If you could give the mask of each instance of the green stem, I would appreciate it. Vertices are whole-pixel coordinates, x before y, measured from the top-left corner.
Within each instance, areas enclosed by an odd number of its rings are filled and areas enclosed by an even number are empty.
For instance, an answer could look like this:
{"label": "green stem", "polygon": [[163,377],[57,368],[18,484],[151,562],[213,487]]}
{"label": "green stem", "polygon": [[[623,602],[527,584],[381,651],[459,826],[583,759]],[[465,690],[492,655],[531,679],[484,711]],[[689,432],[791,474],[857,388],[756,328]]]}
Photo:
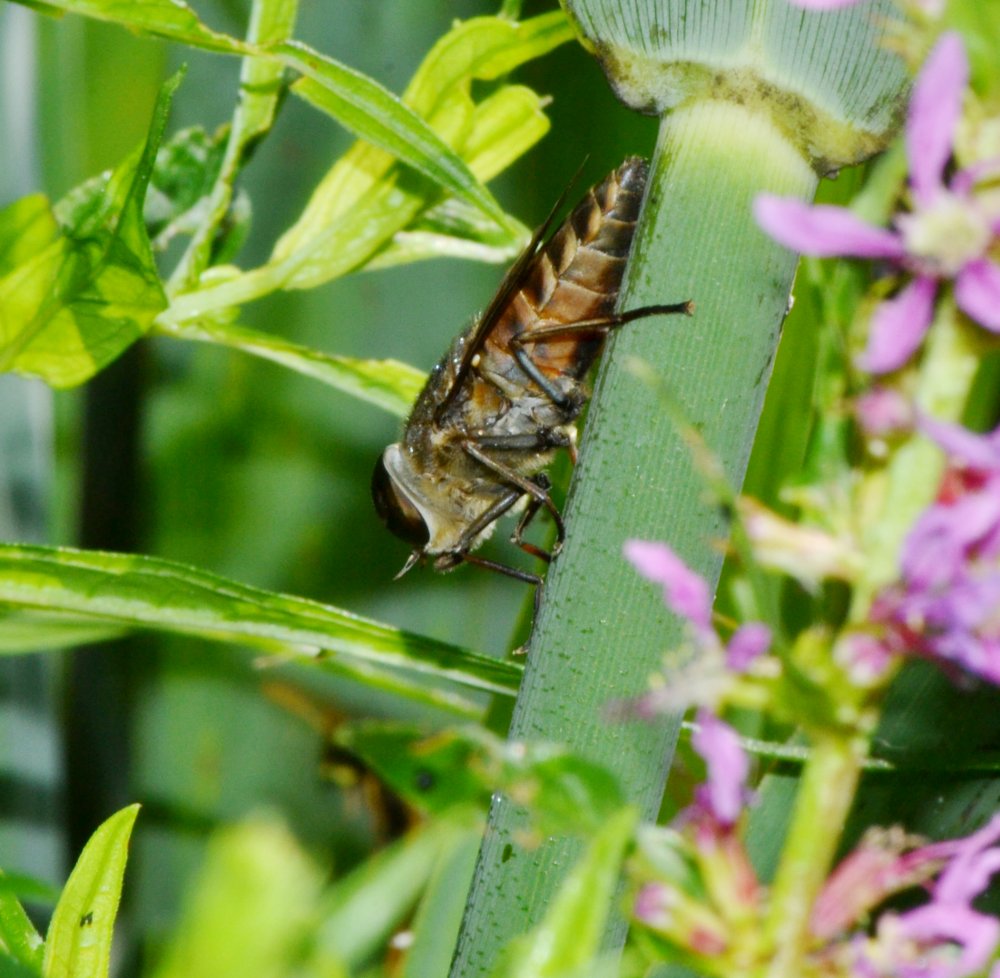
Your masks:
{"label": "green stem", "polygon": [[[283,65],[273,59],[253,56],[243,58],[240,81],[240,94],[232,121],[224,158],[210,196],[205,218],[193,236],[169,282],[169,291],[172,295],[193,288],[201,274],[209,266],[214,238],[231,204],[235,182],[244,162],[248,146],[267,132],[273,122],[284,70]],[[264,45],[288,39],[293,32],[298,6],[297,0],[253,0],[247,39],[251,45]]]}
{"label": "green stem", "polygon": [[[511,738],[561,742],[615,772],[645,819],[656,814],[681,718],[665,718],[659,724],[611,723],[606,716],[610,701],[642,694],[665,651],[680,644],[683,626],[665,610],[660,593],[639,578],[622,557],[622,543],[631,536],[667,540],[694,569],[716,583],[722,558],[716,542],[725,532],[724,517],[706,496],[705,483],[657,395],[626,369],[631,357],[640,357],[662,376],[680,408],[720,459],[733,487],[741,485],[794,273],[796,256],[766,238],[751,217],[751,201],[763,190],[810,199],[817,183],[813,171],[768,118],[740,106],[708,100],[685,107],[664,118],[644,213],[631,261],[625,307],[693,298],[697,307],[694,318],[658,318],[634,323],[613,338],[599,377],[566,515],[568,539],[550,572],[510,733]],[[452,974],[453,978],[487,975],[502,945],[537,921],[580,850],[576,841],[556,837],[530,853],[520,850],[517,839],[527,815],[506,800],[494,805]],[[620,945],[625,931],[620,919],[613,924],[608,946]]]}
{"label": "green stem", "polygon": [[766,945],[774,953],[766,973],[767,978],[798,978],[803,972],[803,959],[809,947],[811,915],[816,898],[826,879],[852,803],[865,755],[864,740],[832,735],[814,743],[803,772],[791,822],[771,892]]}

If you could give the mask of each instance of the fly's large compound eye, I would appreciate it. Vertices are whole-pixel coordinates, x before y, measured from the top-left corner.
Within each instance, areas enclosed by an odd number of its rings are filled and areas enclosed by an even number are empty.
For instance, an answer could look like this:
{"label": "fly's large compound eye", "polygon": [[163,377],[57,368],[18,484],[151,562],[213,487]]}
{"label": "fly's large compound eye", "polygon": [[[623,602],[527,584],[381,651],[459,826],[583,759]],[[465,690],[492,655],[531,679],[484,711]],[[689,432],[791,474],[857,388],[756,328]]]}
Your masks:
{"label": "fly's large compound eye", "polygon": [[429,531],[421,514],[405,496],[399,492],[385,466],[383,458],[379,457],[374,470],[371,485],[372,498],[377,512],[390,532],[418,548],[424,547],[429,542]]}

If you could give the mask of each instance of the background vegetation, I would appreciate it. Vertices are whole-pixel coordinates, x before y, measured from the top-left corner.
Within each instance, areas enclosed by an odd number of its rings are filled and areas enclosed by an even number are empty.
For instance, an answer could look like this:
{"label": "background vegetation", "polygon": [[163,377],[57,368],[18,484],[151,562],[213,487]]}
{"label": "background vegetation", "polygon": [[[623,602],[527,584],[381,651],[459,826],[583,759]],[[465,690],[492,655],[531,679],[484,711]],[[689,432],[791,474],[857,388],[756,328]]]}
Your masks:
{"label": "background vegetation", "polygon": [[[408,921],[425,882],[439,899],[421,904],[424,933],[435,934],[434,912],[456,923],[482,828],[476,814],[457,808],[375,864],[365,859],[418,820],[413,807],[440,813],[458,798],[484,809],[490,787],[516,788],[529,767],[556,812],[580,785],[593,794],[580,809],[599,818],[613,808],[614,790],[602,801],[600,776],[556,756],[511,757],[490,739],[436,743],[416,764],[393,739],[364,741],[365,752],[391,760],[393,792],[365,772],[348,749],[366,736],[350,719],[381,717],[435,727],[454,717],[298,660],[310,641],[300,637],[283,658],[238,646],[95,626],[90,647],[52,626],[48,640],[77,647],[65,655],[0,656],[0,862],[12,882],[0,888],[0,923],[9,942],[12,892],[44,918],[78,853],[103,821],[91,861],[113,877],[124,868],[121,846],[140,802],[115,946],[125,973],[312,974],[393,973],[385,937]],[[517,583],[466,568],[444,578],[420,570],[393,582],[406,550],[377,524],[367,490],[373,460],[398,431],[398,421],[369,404],[273,364],[223,348],[156,338],[142,341],[82,389],[54,393],[36,381],[0,374],[0,539],[141,553],[189,564],[248,585],[316,600],[498,659],[521,641],[530,598]],[[171,107],[168,134],[198,123],[210,131],[230,118],[240,61],[129,34],[118,27],[75,16],[56,21],[11,4],[1,6],[0,205],[42,188],[53,200],[142,144],[162,81],[183,63],[188,67]],[[322,351],[361,358],[396,358],[426,370],[496,286],[503,267],[438,259],[350,275],[313,289],[277,293],[243,307],[240,323]],[[530,226],[541,220],[581,166],[576,188],[595,182],[630,153],[652,155],[658,124],[619,105],[593,59],[572,42],[518,68],[514,79],[550,97],[551,132],[490,186],[504,208]],[[826,414],[835,398],[816,381],[837,342],[815,328],[817,319],[844,327],[863,285],[855,270],[809,264],[800,276],[747,476],[746,493],[781,509],[778,492],[823,437],[841,438],[843,419]],[[344,3],[302,5],[295,36],[401,93],[425,54],[456,18],[496,13],[496,3]],[[238,262],[247,269],[265,262],[274,241],[297,217],[318,179],[354,139],[310,106],[290,97],[239,181],[254,215]],[[586,868],[592,885],[610,893],[630,823],[612,820]],[[205,0],[197,10],[210,26],[241,38],[249,4]],[[402,973],[425,978],[446,968],[451,942],[413,950]],[[989,693],[963,716],[965,744],[980,747],[991,738]],[[685,747],[664,811],[668,815],[688,800],[692,759]],[[866,175],[856,168],[820,188],[824,200],[849,201]],[[13,613],[0,620],[0,652],[24,651],[26,623]],[[812,597],[785,585],[778,596],[792,632]],[[985,426],[996,416],[989,363],[972,411]],[[917,672],[916,687],[952,710],[957,694]],[[82,921],[69,912],[50,948],[68,946]],[[947,724],[919,726],[933,752],[948,740]],[[583,917],[591,907],[570,892],[557,912]],[[510,687],[517,669],[484,670],[478,675]],[[501,695],[490,716],[502,734],[510,696]],[[766,800],[777,809],[784,769],[777,767]],[[887,184],[901,176],[891,157],[877,172]],[[598,941],[604,921],[587,919],[580,932]],[[941,825],[951,826],[963,798],[955,796]],[[0,960],[0,976],[30,974]],[[525,17],[556,7],[526,2]],[[721,609],[736,609],[726,581]],[[479,691],[470,700],[485,709],[490,697]],[[875,804],[903,810],[875,791]],[[821,597],[836,612],[835,589]],[[990,810],[979,784],[978,810]]]}
{"label": "background vegetation", "polygon": [[[407,551],[378,524],[367,491],[371,468],[382,447],[398,435],[399,422],[383,412],[290,371],[231,351],[154,339],[142,342],[85,388],[54,394],[37,381],[0,375],[4,538],[144,553],[184,561],[257,586],[307,596],[493,656],[507,652],[525,599],[524,587],[493,575],[463,569],[445,579],[424,570],[393,583]],[[129,801],[141,801],[126,896],[131,932],[153,942],[175,921],[181,893],[213,829],[262,808],[278,812],[312,854],[341,873],[358,863],[382,832],[359,787],[341,788],[324,771],[324,732],[278,688],[286,684],[332,715],[401,716],[399,701],[297,667],[257,669],[252,657],[222,645],[145,634],[74,651],[71,657],[1,658],[0,850],[4,867],[58,883],[99,822]],[[73,16],[55,21],[10,4],[0,8],[4,71],[0,201],[45,188],[53,199],[120,159],[144,138],[159,85],[183,62],[188,68],[171,110],[169,132],[200,123],[209,131],[228,120],[238,85],[239,61],[130,34],[115,26]],[[245,308],[242,322],[316,348],[359,357],[395,357],[427,370],[498,283],[504,267],[441,259],[346,277],[316,289],[278,293]],[[494,183],[497,198],[529,226],[541,220],[582,165],[576,189],[598,180],[628,153],[651,153],[657,125],[617,104],[595,62],[573,44],[519,70],[517,80],[551,96],[552,130],[539,147]],[[335,5],[308,3],[301,7],[296,36],[401,92],[432,43],[458,18],[497,13],[495,2],[379,4],[350,0]],[[329,119],[291,98],[241,180],[254,214],[240,264],[250,268],[265,260],[275,237],[295,219],[317,180],[353,138]],[[210,26],[241,37],[250,5],[210,0],[197,9]],[[556,5],[528,4],[526,16]]]}

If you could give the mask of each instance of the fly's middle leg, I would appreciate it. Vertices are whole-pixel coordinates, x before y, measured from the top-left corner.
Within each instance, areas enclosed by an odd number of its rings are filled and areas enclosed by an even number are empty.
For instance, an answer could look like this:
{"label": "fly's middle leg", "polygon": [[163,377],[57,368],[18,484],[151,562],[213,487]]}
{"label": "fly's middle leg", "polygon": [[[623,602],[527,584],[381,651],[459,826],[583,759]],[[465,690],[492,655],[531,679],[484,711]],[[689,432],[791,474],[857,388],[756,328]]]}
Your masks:
{"label": "fly's middle leg", "polygon": [[[522,495],[526,495],[537,504],[536,508],[543,506],[549,511],[556,525],[557,539],[551,555],[557,554],[565,538],[565,527],[560,513],[545,488],[532,479],[520,474],[509,466],[488,454],[476,441],[466,440],[462,447],[467,454],[499,477],[507,484],[520,490]],[[492,439],[493,447],[498,447],[499,435]],[[525,450],[519,442],[516,448]],[[515,439],[522,436],[510,436]]]}

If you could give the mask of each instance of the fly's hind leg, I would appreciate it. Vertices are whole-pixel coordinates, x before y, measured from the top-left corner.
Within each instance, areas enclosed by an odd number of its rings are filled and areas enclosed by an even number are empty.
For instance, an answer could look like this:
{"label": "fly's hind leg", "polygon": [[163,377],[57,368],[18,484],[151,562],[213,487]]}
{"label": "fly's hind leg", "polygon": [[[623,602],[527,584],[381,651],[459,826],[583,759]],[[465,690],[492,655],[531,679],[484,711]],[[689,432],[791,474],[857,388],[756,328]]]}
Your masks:
{"label": "fly's hind leg", "polygon": [[514,358],[524,373],[557,405],[564,408],[570,406],[572,399],[554,385],[537,366],[527,351],[526,346],[538,342],[589,333],[605,335],[611,330],[638,319],[661,314],[692,314],[694,307],[693,303],[689,300],[681,303],[649,305],[605,316],[567,322],[555,320],[539,320],[535,325],[512,337],[510,341]]}
{"label": "fly's hind leg", "polygon": [[576,335],[582,333],[605,333],[633,321],[655,315],[680,314],[691,315],[694,310],[694,303],[690,300],[678,303],[648,305],[605,316],[566,322],[540,319],[536,324],[513,337],[511,341],[516,348],[522,348],[526,344]]}

